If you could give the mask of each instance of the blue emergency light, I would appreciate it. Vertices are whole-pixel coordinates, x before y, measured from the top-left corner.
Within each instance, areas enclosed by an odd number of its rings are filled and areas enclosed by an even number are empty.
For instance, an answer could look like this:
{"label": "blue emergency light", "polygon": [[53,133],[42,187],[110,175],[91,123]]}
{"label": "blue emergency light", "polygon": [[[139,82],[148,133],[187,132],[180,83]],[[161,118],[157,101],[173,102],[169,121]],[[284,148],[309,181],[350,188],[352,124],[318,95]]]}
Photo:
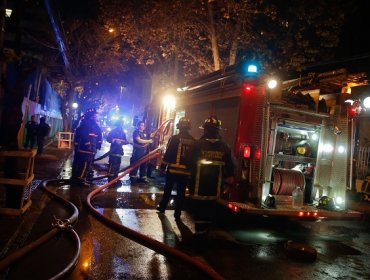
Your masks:
{"label": "blue emergency light", "polygon": [[253,64],[249,64],[247,67],[247,72],[250,73],[257,73],[258,71],[257,65]]}
{"label": "blue emergency light", "polygon": [[258,63],[257,63],[253,61],[249,61],[247,62],[243,62],[240,66],[240,70],[242,75],[246,76],[253,77],[258,75],[260,71]]}

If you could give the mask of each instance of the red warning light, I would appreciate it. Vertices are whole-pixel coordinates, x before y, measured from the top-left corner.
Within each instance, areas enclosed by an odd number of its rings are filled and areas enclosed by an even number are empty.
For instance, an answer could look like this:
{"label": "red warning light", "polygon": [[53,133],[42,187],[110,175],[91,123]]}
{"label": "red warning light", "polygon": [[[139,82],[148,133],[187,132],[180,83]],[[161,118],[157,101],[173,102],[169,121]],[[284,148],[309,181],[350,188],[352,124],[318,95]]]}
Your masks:
{"label": "red warning light", "polygon": [[247,93],[251,93],[254,87],[252,86],[254,85],[248,84],[244,84],[243,87],[244,92]]}
{"label": "red warning light", "polygon": [[258,146],[257,148],[256,146],[254,154],[254,159],[259,160],[261,159],[261,150]]}
{"label": "red warning light", "polygon": [[244,146],[243,152],[243,156],[244,158],[248,158],[248,160],[251,156],[251,147],[249,146]]}

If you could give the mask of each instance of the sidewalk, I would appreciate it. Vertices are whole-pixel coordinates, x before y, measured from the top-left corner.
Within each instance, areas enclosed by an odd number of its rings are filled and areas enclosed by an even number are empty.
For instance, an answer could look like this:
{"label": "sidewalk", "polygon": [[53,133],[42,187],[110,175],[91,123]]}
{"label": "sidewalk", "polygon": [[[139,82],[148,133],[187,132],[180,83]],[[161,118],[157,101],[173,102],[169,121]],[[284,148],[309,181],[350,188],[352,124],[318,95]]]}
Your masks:
{"label": "sidewalk", "polygon": [[[28,210],[21,216],[0,216],[0,259],[4,257],[8,252],[16,250],[24,245],[33,227],[47,204],[46,195],[41,190],[37,189],[38,184],[43,180],[49,179],[68,178],[72,167],[72,150],[68,149],[57,149],[57,142],[53,142],[44,147],[44,154],[37,156],[36,155],[34,169],[35,178],[31,187],[32,191],[31,198],[32,204]],[[68,170],[64,169],[66,165],[71,167]],[[66,164],[70,160],[70,165]]]}

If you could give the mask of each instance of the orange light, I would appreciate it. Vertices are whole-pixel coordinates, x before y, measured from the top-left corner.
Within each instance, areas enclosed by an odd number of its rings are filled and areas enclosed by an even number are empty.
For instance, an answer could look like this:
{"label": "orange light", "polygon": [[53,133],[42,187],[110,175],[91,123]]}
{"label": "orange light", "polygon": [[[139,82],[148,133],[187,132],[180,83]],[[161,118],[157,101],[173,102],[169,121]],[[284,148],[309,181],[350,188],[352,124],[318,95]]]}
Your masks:
{"label": "orange light", "polygon": [[298,215],[300,216],[300,217],[304,215],[304,212],[300,211]]}
{"label": "orange light", "polygon": [[249,146],[244,146],[243,153],[243,157],[246,158],[250,158],[251,156],[251,147]]}
{"label": "orange light", "polygon": [[316,212],[313,213],[314,216],[318,216],[318,213]]}

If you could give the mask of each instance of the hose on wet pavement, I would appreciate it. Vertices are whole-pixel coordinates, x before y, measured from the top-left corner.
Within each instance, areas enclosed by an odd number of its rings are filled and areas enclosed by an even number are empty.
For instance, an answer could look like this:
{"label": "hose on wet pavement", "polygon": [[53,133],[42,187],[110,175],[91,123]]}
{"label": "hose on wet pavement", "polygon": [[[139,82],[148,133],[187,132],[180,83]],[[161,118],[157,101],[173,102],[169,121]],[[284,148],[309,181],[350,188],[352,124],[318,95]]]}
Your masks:
{"label": "hose on wet pavement", "polygon": [[123,177],[127,175],[130,171],[139,166],[143,163],[152,159],[160,155],[160,148],[157,148],[141,159],[134,164],[125,169],[125,171],[113,180],[99,187],[90,193],[88,195],[86,201],[88,207],[94,216],[108,226],[124,236],[136,242],[161,254],[168,257],[168,256],[176,258],[187,263],[212,279],[225,279],[220,275],[214,269],[206,264],[199,261],[189,255],[186,254],[181,251],[131,229],[115,222],[101,214],[100,212],[93,207],[91,201],[95,195],[115,184],[117,182]]}
{"label": "hose on wet pavement", "polygon": [[73,225],[77,223],[78,217],[78,210],[75,205],[59,196],[47,189],[46,185],[52,182],[56,182],[60,184],[67,184],[69,180],[45,180],[40,184],[42,190],[50,195],[57,200],[72,212],[72,216],[67,219],[62,220],[57,218],[52,224],[53,228],[48,232],[43,235],[36,240],[16,251],[10,254],[0,261],[0,271],[4,270],[13,264],[18,260],[44,244],[48,241],[62,232],[66,232],[71,235],[76,247],[75,254],[69,262],[67,266],[62,270],[49,279],[60,279],[64,277],[72,271],[77,263],[79,258],[80,254],[81,243],[78,235],[73,229]]}
{"label": "hose on wet pavement", "polygon": [[[133,169],[137,167],[143,163],[160,155],[160,148],[157,148],[146,156],[142,158],[136,163],[121,170],[122,173],[118,177],[89,193],[86,200],[88,207],[94,216],[117,232],[134,241],[165,256],[173,257],[190,265],[212,279],[224,279],[221,275],[216,272],[212,267],[176,249],[165,244],[115,222],[107,218],[101,214],[92,206],[91,201],[96,194],[113,185],[126,175]],[[18,260],[45,243],[52,238],[56,236],[62,231],[66,231],[71,235],[75,242],[76,248],[74,255],[65,268],[49,279],[60,279],[70,273],[77,263],[80,255],[81,243],[78,234],[73,230],[73,226],[77,221],[78,215],[78,211],[75,205],[59,196],[47,189],[47,185],[51,183],[56,183],[61,185],[74,183],[70,180],[62,180],[47,180],[42,182],[42,190],[53,196],[57,200],[66,205],[72,210],[73,214],[69,219],[61,220],[56,220],[51,230],[36,240],[9,255],[0,261],[0,272],[13,264]]]}

